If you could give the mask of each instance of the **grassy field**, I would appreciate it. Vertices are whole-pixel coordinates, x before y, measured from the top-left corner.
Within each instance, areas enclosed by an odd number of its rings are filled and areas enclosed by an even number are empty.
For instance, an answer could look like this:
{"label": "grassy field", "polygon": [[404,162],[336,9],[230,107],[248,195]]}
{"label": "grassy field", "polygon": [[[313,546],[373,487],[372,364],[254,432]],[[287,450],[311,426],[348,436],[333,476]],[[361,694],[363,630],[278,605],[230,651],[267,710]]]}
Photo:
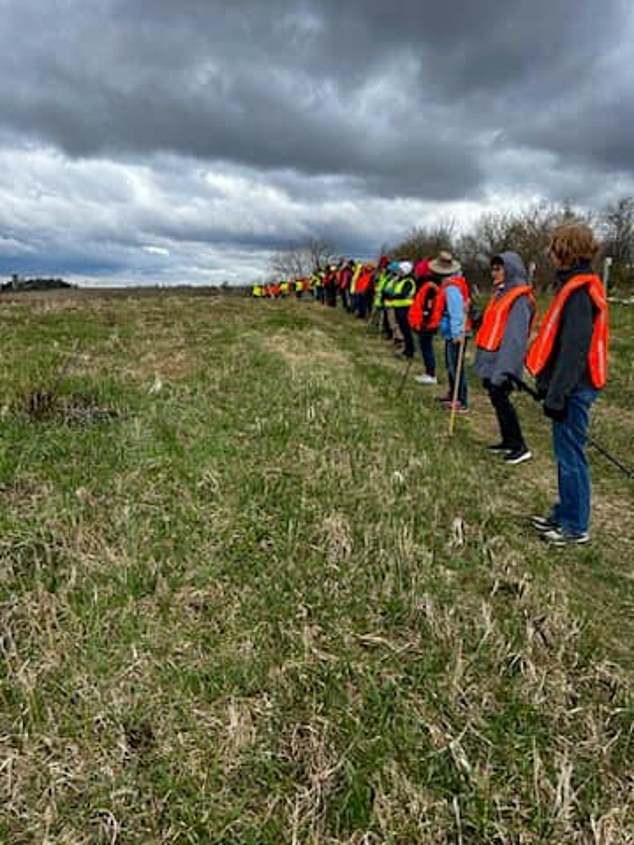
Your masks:
{"label": "grassy field", "polygon": [[[524,516],[545,510],[556,490],[546,422],[529,399],[519,399],[535,461],[509,468],[482,451],[497,431],[482,391],[473,389],[473,411],[449,441],[446,415],[412,378],[400,399],[394,399],[401,369],[382,342],[348,317],[308,302],[258,302],[227,297],[74,295],[0,300],[2,391],[0,406],[0,843],[64,845],[142,843],[325,843],[455,843],[623,845],[634,842],[634,500],[632,483],[593,453],[595,503],[592,546],[570,550],[549,549],[531,534]],[[593,435],[631,463],[634,428],[634,308],[613,310],[613,378],[593,417]]]}

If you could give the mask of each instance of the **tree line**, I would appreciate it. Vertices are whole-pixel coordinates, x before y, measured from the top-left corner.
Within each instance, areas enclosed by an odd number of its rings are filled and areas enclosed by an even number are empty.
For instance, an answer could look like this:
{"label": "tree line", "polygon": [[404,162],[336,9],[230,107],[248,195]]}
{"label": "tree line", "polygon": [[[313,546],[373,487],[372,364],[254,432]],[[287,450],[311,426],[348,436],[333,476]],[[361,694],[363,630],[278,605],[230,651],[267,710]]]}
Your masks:
{"label": "tree line", "polygon": [[[438,254],[441,249],[448,249],[460,259],[466,275],[473,285],[480,286],[488,282],[490,257],[506,250],[513,250],[521,254],[526,264],[535,266],[534,281],[538,289],[547,286],[553,276],[546,254],[551,232],[556,225],[567,222],[582,221],[591,225],[602,245],[602,257],[610,256],[613,260],[610,279],[610,288],[626,289],[634,287],[634,197],[625,196],[611,203],[601,212],[581,211],[568,202],[560,203],[536,202],[519,209],[483,213],[467,231],[461,231],[456,220],[444,219],[433,225],[412,228],[401,241],[391,246],[383,246],[379,252],[388,254],[397,260],[415,261]],[[317,267],[324,267],[338,257],[337,247],[323,239],[315,237],[276,253],[270,267],[273,277],[299,278],[310,274]]]}

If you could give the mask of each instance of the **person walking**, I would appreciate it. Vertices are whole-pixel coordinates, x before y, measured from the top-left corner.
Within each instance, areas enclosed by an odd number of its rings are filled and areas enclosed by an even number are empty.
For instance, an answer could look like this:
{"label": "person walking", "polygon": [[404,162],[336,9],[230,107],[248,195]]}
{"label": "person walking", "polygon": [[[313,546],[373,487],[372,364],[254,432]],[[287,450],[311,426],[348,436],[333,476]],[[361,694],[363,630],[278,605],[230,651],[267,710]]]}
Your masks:
{"label": "person walking", "polygon": [[548,252],[551,261],[556,271],[556,292],[526,359],[526,367],[536,379],[538,395],[542,396],[544,414],[552,420],[553,448],[557,466],[558,500],[546,516],[533,515],[530,519],[533,527],[542,534],[545,541],[556,546],[587,543],[590,539],[591,480],[586,451],[590,409],[606,382],[609,333],[608,324],[608,309],[604,287],[599,276],[592,272],[591,264],[599,249],[591,228],[583,224],[574,223],[560,226],[554,230]]}
{"label": "person walking", "polygon": [[508,375],[522,377],[530,330],[536,309],[535,300],[524,263],[518,253],[507,251],[491,258],[493,294],[484,312],[482,323],[475,339],[476,348],[475,371],[481,378],[496,414],[501,436],[501,442],[487,447],[489,451],[503,455],[505,462],[514,465],[530,460],[532,455],[526,444],[516,411],[510,398],[514,386]]}

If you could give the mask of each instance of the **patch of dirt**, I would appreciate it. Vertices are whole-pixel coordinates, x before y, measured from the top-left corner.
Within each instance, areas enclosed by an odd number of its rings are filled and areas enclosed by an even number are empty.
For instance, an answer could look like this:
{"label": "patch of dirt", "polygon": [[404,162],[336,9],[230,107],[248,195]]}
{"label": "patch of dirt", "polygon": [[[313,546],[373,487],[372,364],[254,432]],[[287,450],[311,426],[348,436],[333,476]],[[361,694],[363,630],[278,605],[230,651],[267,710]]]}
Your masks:
{"label": "patch of dirt", "polygon": [[120,412],[113,408],[100,405],[98,398],[90,394],[76,394],[68,396],[58,396],[53,391],[41,390],[35,390],[25,397],[23,409],[27,416],[33,421],[52,420],[59,421],[67,425],[83,427],[93,424],[111,421],[120,417]]}

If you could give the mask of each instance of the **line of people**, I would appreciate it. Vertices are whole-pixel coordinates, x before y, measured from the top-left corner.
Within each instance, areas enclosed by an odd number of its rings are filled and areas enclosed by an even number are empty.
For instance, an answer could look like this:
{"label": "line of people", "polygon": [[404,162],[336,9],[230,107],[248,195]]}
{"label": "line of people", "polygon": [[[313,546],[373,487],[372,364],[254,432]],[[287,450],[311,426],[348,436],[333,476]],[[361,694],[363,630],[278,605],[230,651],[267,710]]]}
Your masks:
{"label": "line of people", "polygon": [[251,287],[251,297],[258,299],[283,299],[289,296],[294,295],[296,299],[301,299],[303,295],[312,293],[312,290],[309,279],[305,278],[290,280],[283,280],[266,284],[256,283]]}
{"label": "line of people", "polygon": [[475,340],[474,371],[480,378],[496,416],[501,440],[485,448],[513,466],[532,459],[511,394],[526,370],[534,377],[545,415],[552,421],[553,448],[557,467],[558,499],[547,515],[531,515],[530,522],[546,541],[557,546],[589,542],[591,487],[586,448],[590,409],[607,380],[608,312],[603,282],[590,268],[599,248],[590,227],[580,224],[566,224],[554,230],[548,252],[555,271],[555,296],[536,333],[536,297],[520,254],[508,250],[491,257],[492,294],[482,315],[473,304],[471,289],[456,258],[448,250],[418,262],[394,261],[383,255],[377,263],[345,259],[314,272],[308,284],[316,302],[335,308],[338,300],[352,314],[377,326],[386,340],[396,345],[395,355],[412,362],[418,345],[424,371],[414,378],[422,386],[438,384],[434,343],[437,333],[443,338],[448,392],[437,399],[442,407],[456,414],[468,414],[469,394],[464,358],[470,338]]}

